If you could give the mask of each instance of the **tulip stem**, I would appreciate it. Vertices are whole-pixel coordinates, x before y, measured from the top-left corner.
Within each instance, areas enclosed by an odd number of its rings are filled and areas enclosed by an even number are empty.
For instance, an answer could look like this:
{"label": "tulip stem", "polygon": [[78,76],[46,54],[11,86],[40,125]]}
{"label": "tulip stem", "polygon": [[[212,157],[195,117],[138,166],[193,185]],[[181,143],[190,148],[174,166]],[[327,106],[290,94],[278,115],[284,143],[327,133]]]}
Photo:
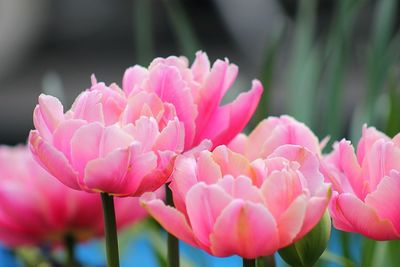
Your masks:
{"label": "tulip stem", "polygon": [[243,267],[256,267],[256,260],[254,259],[250,259],[242,258],[243,260]]}
{"label": "tulip stem", "polygon": [[103,210],[104,219],[105,227],[106,247],[107,261],[107,267],[119,267],[118,239],[117,235],[116,224],[114,205],[113,196],[103,192],[101,194]]}
{"label": "tulip stem", "polygon": [[271,256],[258,257],[256,260],[256,267],[276,267],[275,259],[274,254],[270,255]]}
{"label": "tulip stem", "polygon": [[[168,254],[168,267],[179,267],[179,241],[176,237],[169,233],[168,234],[167,238]],[[165,186],[166,190],[166,204],[172,206],[173,206],[173,201],[172,192],[168,185]]]}
{"label": "tulip stem", "polygon": [[78,266],[77,262],[75,258],[75,239],[73,235],[71,234],[66,234],[64,238],[64,243],[66,255],[66,262],[68,267],[74,267]]}

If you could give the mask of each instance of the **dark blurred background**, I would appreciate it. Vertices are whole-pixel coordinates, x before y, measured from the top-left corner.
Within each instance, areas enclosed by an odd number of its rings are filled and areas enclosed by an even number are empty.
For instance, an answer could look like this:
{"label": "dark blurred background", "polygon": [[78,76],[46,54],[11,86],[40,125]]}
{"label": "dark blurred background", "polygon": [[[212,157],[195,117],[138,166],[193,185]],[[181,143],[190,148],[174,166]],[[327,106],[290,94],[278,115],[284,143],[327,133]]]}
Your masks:
{"label": "dark blurred background", "polygon": [[374,123],[380,127],[394,132],[400,122],[396,122],[399,74],[398,63],[399,42],[398,31],[399,9],[398,1],[346,0],[341,1],[327,0],[202,0],[198,1],[176,0],[56,0],[0,0],[0,143],[13,144],[26,141],[28,132],[32,127],[32,112],[39,94],[43,92],[60,97],[67,110],[78,93],[90,86],[90,74],[95,73],[99,81],[119,83],[126,68],[135,64],[148,65],[155,56],[186,55],[192,62],[195,51],[200,49],[207,52],[211,60],[227,57],[241,68],[230,98],[242,90],[249,90],[251,78],[262,79],[266,89],[262,103],[253,120],[252,125],[265,116],[288,113],[305,122],[321,137],[329,134],[334,138],[359,135],[359,126],[364,122]]}

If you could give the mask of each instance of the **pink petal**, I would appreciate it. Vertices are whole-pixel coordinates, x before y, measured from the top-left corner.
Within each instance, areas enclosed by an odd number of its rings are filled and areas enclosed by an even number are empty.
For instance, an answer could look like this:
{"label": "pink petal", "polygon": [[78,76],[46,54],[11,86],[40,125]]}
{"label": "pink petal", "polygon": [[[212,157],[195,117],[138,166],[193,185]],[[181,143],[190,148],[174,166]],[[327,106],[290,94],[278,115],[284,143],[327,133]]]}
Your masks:
{"label": "pink petal", "polygon": [[174,169],[172,175],[172,180],[169,186],[173,193],[173,197],[174,203],[178,210],[182,211],[182,212],[186,213],[186,206],[185,201],[186,195],[189,189],[198,182],[197,171],[197,167],[196,160],[191,157],[182,156],[178,156],[175,162]]}
{"label": "pink petal", "polygon": [[[71,110],[73,111],[74,115],[73,117],[77,119],[83,119],[90,123],[91,122],[97,122],[104,123],[103,111],[101,103],[102,94],[98,91],[84,91],[77,97],[72,106]],[[101,86],[106,87],[102,83]]]}
{"label": "pink petal", "polygon": [[291,161],[296,162],[300,164],[299,171],[303,174],[305,179],[307,182],[307,187],[310,191],[313,195],[319,188],[324,181],[324,177],[319,171],[320,166],[318,157],[305,147],[300,146],[296,145],[282,145],[275,150],[268,158],[278,157],[282,157]]}
{"label": "pink petal", "polygon": [[268,208],[275,218],[279,218],[288,208],[296,198],[302,194],[303,190],[300,178],[299,178],[297,173],[292,171],[283,170],[281,171],[276,171],[272,172],[264,182],[261,187],[262,192]]}
{"label": "pink petal", "polygon": [[[249,91],[241,94],[231,103],[217,109],[211,117],[206,129],[203,132],[200,139],[211,139],[215,147],[221,144],[228,144],[245,126],[250,119],[257,106],[263,90],[261,83],[257,80],[254,79],[252,89]],[[225,127],[225,121],[228,121],[228,125]]]}
{"label": "pink petal", "polygon": [[232,198],[222,189],[215,185],[208,186],[203,183],[198,183],[189,190],[186,196],[186,206],[187,212],[194,234],[201,243],[205,246],[210,246],[209,236],[214,226],[216,220],[224,208],[231,202]]}
{"label": "pink petal", "polygon": [[43,120],[46,124],[51,133],[52,132],[53,132],[58,125],[64,118],[63,107],[60,101],[56,98],[52,96],[41,94],[38,99],[39,103],[40,115],[42,116]]}
{"label": "pink petal", "polygon": [[207,77],[210,71],[210,63],[207,54],[201,51],[197,51],[199,52],[196,52],[196,57],[191,67],[191,68],[193,75],[193,79],[199,83],[203,83]]}
{"label": "pink petal", "polygon": [[126,70],[124,74],[122,83],[122,87],[127,96],[128,95],[132,94],[131,93],[137,91],[134,89],[145,89],[141,87],[143,83],[147,78],[148,77],[148,73],[147,69],[138,65],[134,65],[136,66],[131,67]]}
{"label": "pink petal", "polygon": [[245,134],[241,133],[237,135],[236,136],[228,145],[228,148],[237,153],[239,153],[245,155],[251,160],[253,159],[246,154],[246,150],[248,139],[248,138]]}
{"label": "pink petal", "polygon": [[70,120],[66,120],[60,124],[58,128],[55,131],[53,137],[53,145],[66,156],[69,161],[71,161],[71,140],[76,131],[81,127],[87,123],[83,120],[77,120],[74,119]]}
{"label": "pink petal", "polygon": [[105,128],[104,129],[103,134],[99,147],[99,154],[100,156],[104,156],[113,151],[117,149],[125,148],[132,144],[134,140],[134,139],[131,135],[127,133],[117,125],[112,125]]}
{"label": "pink petal", "polygon": [[368,126],[364,124],[361,137],[357,147],[357,155],[358,163],[361,165],[364,160],[364,157],[368,154],[370,149],[376,141],[380,139],[384,139],[385,141],[389,141],[389,138],[383,133],[377,130],[373,127],[366,127]]}
{"label": "pink petal", "polygon": [[128,98],[127,104],[124,110],[121,115],[121,121],[123,125],[131,123],[135,123],[137,119],[138,119],[142,116],[149,117],[154,117],[157,121],[161,120],[162,116],[164,115],[165,109],[164,105],[160,98],[156,94],[143,91],[141,91]]}
{"label": "pink petal", "polygon": [[329,202],[331,196],[331,192],[330,188],[327,184],[321,191],[318,196],[311,197],[308,200],[307,208],[303,225],[300,231],[296,237],[296,241],[302,237],[310,231],[320,220],[324,214]]}
{"label": "pink petal", "polygon": [[221,170],[219,165],[213,160],[212,153],[208,151],[204,151],[200,153],[199,154],[197,160],[197,166],[196,170],[197,176],[197,180],[205,182],[207,184],[212,184],[217,182],[222,176]]}
{"label": "pink petal", "polygon": [[174,67],[164,66],[161,65],[152,69],[149,80],[151,90],[155,92],[163,101],[173,104],[175,107],[178,118],[185,124],[185,149],[189,149],[192,145],[195,131],[195,127],[194,120],[197,116],[197,109],[192,96],[190,87],[188,87],[182,79],[178,70]]}
{"label": "pink petal", "polygon": [[211,250],[213,255],[221,257],[229,256],[235,254],[245,258],[253,259],[260,256],[272,255],[279,247],[279,240],[276,223],[272,215],[262,205],[237,199],[231,202],[223,211],[216,221],[213,232],[210,237],[211,243]]}
{"label": "pink petal", "polygon": [[[345,193],[338,196],[335,203],[336,204],[331,210],[331,214],[333,214],[333,220],[335,227],[337,227],[336,220],[343,216],[352,227],[352,231],[362,234],[370,238],[378,240],[383,240],[398,239],[400,235],[394,228],[392,223],[386,219],[380,219],[376,212],[370,207],[365,204],[355,196],[350,194]],[[337,217],[336,214],[340,214]]]}
{"label": "pink petal", "polygon": [[365,199],[365,204],[369,206],[376,211],[376,212],[381,219],[386,219],[391,221],[396,230],[400,233],[400,205],[399,207],[400,199],[400,175],[397,173],[392,173],[391,176],[385,176],[381,181],[376,190],[368,195]]}
{"label": "pink petal", "polygon": [[30,132],[29,139],[30,149],[40,164],[51,174],[58,179],[64,184],[74,189],[79,190],[80,186],[78,185],[77,176],[78,175],[72,168],[70,164],[64,155],[46,142],[42,140],[39,134],[35,129]]}
{"label": "pink petal", "polygon": [[230,87],[233,83],[237,75],[238,70],[237,66],[233,65],[229,65],[228,61],[217,60],[214,64],[207,78],[207,80],[200,90],[199,93],[199,100],[195,102],[198,103],[199,116],[196,120],[196,127],[197,131],[201,130],[205,128],[212,117],[214,112],[218,108],[221,101],[226,92]]}
{"label": "pink petal", "polygon": [[[142,116],[136,121],[134,126],[129,130],[129,134],[134,138],[134,140],[140,143],[142,148],[142,151],[147,151],[151,150],[159,135],[160,134],[157,122],[156,121],[153,117],[146,117]],[[129,140],[129,138],[126,139]]]}
{"label": "pink petal", "polygon": [[264,204],[264,200],[260,190],[252,184],[252,180],[245,176],[238,176],[236,179],[229,175],[228,175],[220,179],[217,184],[224,189],[226,193],[227,193],[234,198],[238,198],[256,203],[260,203]]}
{"label": "pink petal", "polygon": [[99,148],[104,129],[102,125],[98,121],[81,127],[76,131],[71,140],[71,162],[75,169],[79,172],[80,176],[83,176],[85,167],[89,161],[94,159],[99,156]]}
{"label": "pink petal", "polygon": [[184,137],[185,134],[184,129],[184,125],[177,119],[179,118],[175,118],[174,120],[169,121],[165,128],[163,129],[162,130],[156,141],[154,145],[154,150],[162,150],[160,151],[167,150],[174,151],[178,153],[183,151],[185,138]]}
{"label": "pink petal", "polygon": [[296,198],[286,210],[281,215],[277,220],[279,236],[279,246],[284,247],[292,243],[301,230],[303,225],[304,220],[306,216],[307,202],[307,198],[305,195],[301,195]]}
{"label": "pink petal", "polygon": [[230,150],[225,146],[222,145],[214,149],[212,156],[213,160],[219,165],[222,175],[230,174],[235,177],[241,175],[247,176],[253,180],[255,179],[255,173],[252,168],[249,161],[242,155],[234,152]]}
{"label": "pink petal", "polygon": [[142,205],[149,213],[152,217],[160,223],[162,227],[175,236],[185,242],[193,246],[199,247],[198,243],[190,227],[183,214],[174,208],[167,206],[159,199],[157,199],[154,193],[145,193],[140,199]]}
{"label": "pink petal", "polygon": [[88,188],[95,192],[105,192],[118,195],[129,195],[131,188],[126,188],[130,181],[125,180],[128,167],[130,159],[130,152],[128,147],[124,149],[116,150],[112,152],[104,158],[100,158],[92,160],[87,163],[85,170],[84,181]]}
{"label": "pink petal", "polygon": [[369,154],[365,155],[364,160],[362,166],[362,175],[367,182],[371,191],[374,191],[380,182],[383,177],[389,175],[392,169],[396,170],[400,170],[400,149],[394,143],[381,139],[376,141],[369,150]]}

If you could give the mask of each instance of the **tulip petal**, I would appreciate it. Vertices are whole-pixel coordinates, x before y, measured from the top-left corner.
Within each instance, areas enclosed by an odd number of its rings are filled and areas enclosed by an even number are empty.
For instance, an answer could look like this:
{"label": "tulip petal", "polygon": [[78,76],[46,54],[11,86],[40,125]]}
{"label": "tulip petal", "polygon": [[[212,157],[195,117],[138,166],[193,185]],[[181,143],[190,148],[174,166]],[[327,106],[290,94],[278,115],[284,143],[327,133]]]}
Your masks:
{"label": "tulip petal", "polygon": [[212,153],[212,158],[215,162],[215,163],[219,165],[222,175],[228,174],[236,177],[240,175],[244,175],[247,176],[253,180],[255,179],[255,173],[252,168],[247,158],[240,154],[234,152],[229,149],[225,146],[222,145],[214,149]]}
{"label": "tulip petal", "polygon": [[380,219],[375,211],[370,207],[365,204],[355,196],[350,194],[345,193],[340,195],[336,198],[335,205],[331,208],[331,213],[335,227],[341,230],[349,231],[349,229],[340,229],[336,223],[336,220],[341,218],[338,216],[342,216],[348,221],[346,223],[352,226],[351,230],[362,234],[370,238],[378,240],[383,240],[398,239],[400,235],[395,229],[392,223],[386,219]]}
{"label": "tulip petal", "polygon": [[58,125],[64,118],[63,107],[60,101],[55,97],[47,95],[41,94],[39,97],[38,101],[39,103],[40,113],[50,132],[54,132],[54,131]]}
{"label": "tulip petal", "polygon": [[197,171],[197,167],[196,160],[192,157],[178,156],[175,162],[174,170],[172,176],[172,180],[169,186],[173,193],[173,197],[174,203],[178,210],[186,214],[186,209],[185,198],[187,193],[190,188],[198,182]]}
{"label": "tulip petal", "polygon": [[282,157],[300,164],[299,171],[303,174],[304,178],[307,182],[307,188],[310,190],[311,194],[315,194],[318,190],[320,186],[324,181],[324,177],[319,171],[320,166],[318,158],[310,150],[305,147],[296,145],[282,145],[275,150],[270,156],[269,158],[278,157]]}
{"label": "tulip petal", "polygon": [[185,124],[185,149],[191,148],[195,132],[195,125],[194,120],[197,116],[197,108],[194,102],[190,87],[188,87],[178,71],[175,67],[171,66],[160,65],[154,67],[150,73],[149,81],[151,90],[155,92],[163,101],[173,104],[175,107],[178,118]]}
{"label": "tulip petal", "polygon": [[135,92],[136,87],[139,87],[136,89],[144,89],[140,87],[147,78],[148,76],[148,70],[142,66],[136,65],[132,67],[131,67],[126,70],[124,74],[122,83],[122,87],[127,96]]}
{"label": "tulip petal", "polygon": [[66,120],[61,123],[60,124],[58,128],[54,131],[53,140],[53,145],[66,156],[69,161],[71,162],[71,140],[73,136],[78,129],[86,124],[87,123],[83,120],[79,120],[74,119],[70,120]]}
{"label": "tulip petal", "polygon": [[205,130],[199,138],[202,139],[209,139],[213,140],[213,145],[217,146],[221,144],[228,144],[235,136],[238,133],[242,130],[250,119],[257,106],[263,90],[261,83],[257,80],[253,80],[253,85],[250,91],[242,93],[232,102],[224,106],[220,107],[212,114]]}
{"label": "tulip petal", "polygon": [[236,179],[229,175],[228,174],[218,181],[218,185],[224,189],[228,194],[234,198],[238,198],[256,203],[260,203],[264,204],[264,199],[262,195],[260,190],[255,186],[253,184],[251,179],[245,176],[238,176]]}
{"label": "tulip petal", "polygon": [[197,101],[198,105],[199,115],[196,121],[196,129],[203,129],[208,126],[210,119],[212,119],[214,111],[217,109],[222,99],[226,92],[232,85],[237,75],[238,69],[237,65],[230,65],[228,61],[217,60],[213,65],[212,69],[207,78],[206,82],[199,92],[199,100]]}
{"label": "tulip petal", "polygon": [[223,211],[216,221],[213,232],[210,237],[212,254],[219,257],[229,256],[235,254],[245,258],[253,259],[260,256],[272,255],[279,247],[279,240],[276,223],[273,217],[265,207],[260,204],[250,202],[237,199],[229,204]]}
{"label": "tulip petal", "polygon": [[302,194],[303,188],[299,177],[297,172],[290,171],[286,170],[280,171],[275,171],[270,174],[266,179],[262,185],[261,188],[267,206],[269,210],[274,216],[275,218],[279,218],[297,197]]}
{"label": "tulip petal", "polygon": [[305,195],[301,195],[296,198],[286,210],[281,215],[277,220],[279,236],[279,242],[280,247],[284,247],[292,243],[301,230],[304,220],[306,216],[307,202],[307,198]]}
{"label": "tulip petal", "polygon": [[216,220],[224,208],[231,202],[232,198],[221,188],[215,185],[208,186],[203,183],[198,183],[189,190],[186,196],[186,207],[191,226],[195,235],[204,246],[210,246],[209,236],[214,226]]}
{"label": "tulip petal", "polygon": [[160,223],[163,228],[170,233],[174,235],[179,239],[193,246],[199,247],[199,245],[184,215],[173,207],[167,206],[159,199],[157,199],[154,193],[145,193],[140,197],[140,201],[142,205],[155,220]]}
{"label": "tulip petal", "polygon": [[392,176],[385,176],[380,183],[375,191],[369,194],[365,199],[365,204],[369,206],[377,212],[378,216],[382,219],[386,219],[392,222],[397,231],[400,233],[400,209],[399,205],[400,201],[400,175],[397,173],[392,173]]}
{"label": "tulip petal", "polygon": [[180,122],[179,122],[178,118],[174,118],[176,119],[169,121],[165,128],[163,129],[155,142],[153,149],[156,150],[168,150],[178,152],[183,152],[185,138],[184,137],[185,133],[184,132],[184,125]]}
{"label": "tulip petal", "polygon": [[75,169],[83,176],[84,170],[86,165],[89,161],[94,159],[99,156],[99,148],[103,134],[104,129],[102,125],[98,122],[94,122],[83,126],[76,130],[71,140],[71,162]]}
{"label": "tulip petal", "polygon": [[96,192],[105,192],[109,193],[114,194],[128,195],[130,191],[126,184],[130,183],[124,179],[127,171],[130,159],[130,155],[129,148],[122,149],[116,150],[112,152],[104,158],[99,158],[89,161],[86,166],[85,170],[84,181],[88,188]]}
{"label": "tulip petal", "polygon": [[73,170],[70,164],[64,155],[46,142],[42,140],[37,130],[32,130],[29,137],[30,149],[32,152],[39,160],[38,162],[51,174],[64,184],[74,189],[79,190],[80,188],[77,179],[78,174]]}
{"label": "tulip petal", "polygon": [[296,237],[296,241],[302,237],[306,234],[319,222],[323,215],[329,203],[331,195],[331,190],[327,184],[326,187],[321,190],[321,196],[316,196],[309,198],[306,211],[304,222],[300,231]]}
{"label": "tulip petal", "polygon": [[207,54],[201,51],[197,51],[199,52],[196,52],[196,57],[191,67],[191,68],[193,75],[193,79],[199,83],[203,83],[207,77],[210,71],[210,63]]}

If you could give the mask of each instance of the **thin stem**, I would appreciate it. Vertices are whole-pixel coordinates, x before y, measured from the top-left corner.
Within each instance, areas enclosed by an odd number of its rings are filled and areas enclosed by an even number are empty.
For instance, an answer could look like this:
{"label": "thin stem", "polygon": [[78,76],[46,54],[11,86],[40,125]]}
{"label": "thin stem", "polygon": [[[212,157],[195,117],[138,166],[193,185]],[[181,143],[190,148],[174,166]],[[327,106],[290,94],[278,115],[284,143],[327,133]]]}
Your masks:
{"label": "thin stem", "polygon": [[271,256],[258,257],[256,260],[256,267],[276,267],[276,264],[274,254],[270,255]]}
{"label": "thin stem", "polygon": [[114,207],[113,196],[106,193],[101,193],[102,202],[104,218],[105,228],[106,245],[107,263],[107,267],[119,267],[118,239],[117,236],[115,213]]}
{"label": "thin stem", "polygon": [[250,259],[242,258],[243,260],[243,267],[256,267],[256,260],[254,259]]}
{"label": "thin stem", "polygon": [[[174,236],[172,234],[168,233],[167,239],[168,253],[168,267],[179,267],[179,240]],[[173,206],[173,203],[172,192],[167,184],[165,187],[166,189],[166,201],[167,205]]]}
{"label": "thin stem", "polygon": [[66,255],[66,262],[68,267],[74,267],[78,266],[77,262],[75,258],[75,239],[73,235],[71,234],[67,234],[64,238],[64,243]]}

